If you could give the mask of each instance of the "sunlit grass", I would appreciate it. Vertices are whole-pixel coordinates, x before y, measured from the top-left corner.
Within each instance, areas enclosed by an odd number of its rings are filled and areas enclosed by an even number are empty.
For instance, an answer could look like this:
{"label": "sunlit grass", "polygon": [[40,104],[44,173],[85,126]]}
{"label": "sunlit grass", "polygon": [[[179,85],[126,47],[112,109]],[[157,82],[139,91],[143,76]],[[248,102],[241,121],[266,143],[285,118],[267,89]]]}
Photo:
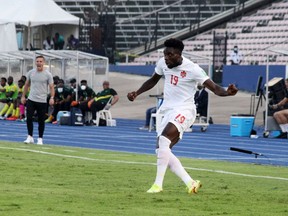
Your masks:
{"label": "sunlit grass", "polygon": [[187,194],[183,183],[175,175],[168,171],[165,180],[163,193],[157,194],[147,194],[146,190],[150,187],[154,180],[156,168],[154,155],[143,155],[67,147],[26,145],[18,143],[0,142],[0,159],[1,163],[0,170],[0,216],[17,215],[39,215],[43,216],[60,215],[126,215],[130,216],[155,215],[259,215],[288,215],[288,167],[280,167],[212,161],[196,160],[180,158],[183,164],[187,169],[191,176],[202,181],[203,187],[198,194],[192,196]]}

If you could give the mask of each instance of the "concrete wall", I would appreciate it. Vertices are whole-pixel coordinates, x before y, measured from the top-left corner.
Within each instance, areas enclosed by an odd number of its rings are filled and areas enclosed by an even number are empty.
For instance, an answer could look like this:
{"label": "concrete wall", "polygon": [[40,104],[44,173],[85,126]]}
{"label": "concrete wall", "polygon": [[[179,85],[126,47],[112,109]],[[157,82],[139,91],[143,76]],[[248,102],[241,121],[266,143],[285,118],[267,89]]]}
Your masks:
{"label": "concrete wall", "polygon": [[[266,81],[266,65],[246,65],[240,66],[232,65],[224,66],[223,71],[222,82],[222,86],[227,86],[232,83],[237,85],[236,86],[241,90],[255,93],[259,75],[263,77],[262,88]],[[138,75],[151,76],[154,71],[155,65],[138,65],[140,66],[135,65],[131,66],[117,65],[109,65],[109,71],[114,72],[121,72],[125,73]],[[269,80],[275,77],[279,77],[286,78],[286,65],[270,65],[269,68]]]}

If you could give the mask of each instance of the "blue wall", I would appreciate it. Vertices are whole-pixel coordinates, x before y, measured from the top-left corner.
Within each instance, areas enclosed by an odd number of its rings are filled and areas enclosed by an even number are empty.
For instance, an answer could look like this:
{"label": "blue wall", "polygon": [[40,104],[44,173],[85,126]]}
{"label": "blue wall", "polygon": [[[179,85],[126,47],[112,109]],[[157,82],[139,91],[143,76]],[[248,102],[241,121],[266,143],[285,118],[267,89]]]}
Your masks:
{"label": "blue wall", "polygon": [[109,65],[109,71],[116,72],[121,72],[126,73],[139,75],[150,76],[154,73],[155,65],[133,65],[129,66],[121,65]]}
{"label": "blue wall", "polygon": [[[262,88],[266,81],[266,65],[248,65],[238,66],[234,65],[230,66],[226,65],[223,69],[222,86],[227,86],[230,84],[234,84],[241,90],[245,90],[251,92],[255,92],[258,79],[259,75],[263,77]],[[286,67],[285,65],[273,65],[269,66],[269,80],[275,77],[281,77],[285,79]]]}

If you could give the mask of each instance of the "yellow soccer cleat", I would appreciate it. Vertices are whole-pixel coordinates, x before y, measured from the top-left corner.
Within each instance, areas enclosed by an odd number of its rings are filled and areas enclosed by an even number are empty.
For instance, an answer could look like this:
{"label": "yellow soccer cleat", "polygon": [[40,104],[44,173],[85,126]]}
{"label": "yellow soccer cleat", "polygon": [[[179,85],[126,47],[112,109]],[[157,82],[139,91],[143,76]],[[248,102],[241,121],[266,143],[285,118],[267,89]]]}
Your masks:
{"label": "yellow soccer cleat", "polygon": [[202,186],[201,182],[198,180],[196,180],[192,182],[191,187],[188,187],[188,193],[191,194],[197,194],[199,189],[199,188],[203,187]]}
{"label": "yellow soccer cleat", "polygon": [[146,192],[149,193],[158,193],[163,191],[163,189],[157,185],[155,184],[153,184],[151,188]]}

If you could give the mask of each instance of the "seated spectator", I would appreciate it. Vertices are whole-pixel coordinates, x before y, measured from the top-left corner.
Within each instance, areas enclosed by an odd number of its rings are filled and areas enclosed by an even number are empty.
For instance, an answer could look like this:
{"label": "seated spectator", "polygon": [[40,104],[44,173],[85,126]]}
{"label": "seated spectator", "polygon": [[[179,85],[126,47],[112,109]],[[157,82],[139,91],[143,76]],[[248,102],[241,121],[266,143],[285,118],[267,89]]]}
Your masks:
{"label": "seated spectator", "polygon": [[230,54],[230,59],[231,65],[237,65],[241,64],[242,60],[243,57],[241,52],[239,51],[238,46],[234,46],[233,50]]}
{"label": "seated spectator", "polygon": [[82,112],[83,116],[85,116],[85,112],[87,111],[91,111],[92,113],[92,118],[94,125],[96,122],[96,118],[97,112],[104,109],[107,103],[110,99],[112,96],[113,98],[111,103],[111,107],[112,106],[118,102],[119,98],[118,94],[117,93],[114,89],[109,87],[109,83],[108,81],[104,81],[103,84],[103,89],[101,92],[97,93],[95,97],[88,102],[82,103],[79,106]]}
{"label": "seated spectator", "polygon": [[21,102],[22,93],[24,88],[24,85],[25,83],[23,79],[19,79],[21,80],[18,80],[18,94],[17,98],[13,101],[14,105],[14,110],[13,108],[12,116],[6,119],[7,120],[14,121],[18,119],[22,120],[23,119],[25,118],[25,108],[23,104]]}
{"label": "seated spectator", "polygon": [[54,88],[56,88],[58,83],[60,79],[60,77],[56,75],[57,76],[53,76]]}
{"label": "seated spectator", "polygon": [[25,75],[22,75],[20,79],[24,81],[24,84],[26,82],[27,78]]}
{"label": "seated spectator", "polygon": [[67,41],[68,42],[67,45],[67,49],[74,50],[76,50],[77,49],[79,44],[79,40],[76,38],[75,38],[73,34],[71,34]]}
{"label": "seated spectator", "polygon": [[54,45],[54,43],[50,36],[47,36],[45,40],[43,42],[43,49],[45,50],[49,50],[53,49]]}
{"label": "seated spectator", "polygon": [[54,47],[55,50],[63,50],[65,42],[64,37],[57,32],[54,37],[53,39]]}
{"label": "seated spectator", "polygon": [[77,82],[75,78],[72,78],[70,81],[70,86],[72,89],[76,89]]}
{"label": "seated spectator", "polygon": [[0,119],[6,119],[6,118],[11,116],[12,113],[14,108],[14,104],[13,101],[17,99],[18,93],[18,87],[13,82],[13,77],[11,76],[9,76],[7,80],[8,86],[6,88],[6,103],[0,113]]}
{"label": "seated spectator", "polygon": [[272,109],[281,109],[283,110],[276,111],[273,115],[274,118],[279,125],[279,126],[281,129],[281,133],[275,138],[287,139],[288,129],[288,109],[283,108],[285,107],[285,106],[288,102],[288,91],[286,91],[286,96],[278,103],[271,106]]}
{"label": "seated spectator", "polygon": [[81,80],[80,84],[80,88],[78,90],[78,102],[80,103],[84,103],[89,101],[96,96],[96,95],[93,89],[88,86],[87,84],[87,80]]}
{"label": "seated spectator", "polygon": [[[163,92],[161,95],[157,95],[157,108],[156,106],[154,107],[148,108],[146,111],[146,117],[145,124],[144,126],[139,128],[139,130],[148,130],[149,128],[151,117],[152,114],[157,112],[157,109],[162,105],[163,101]],[[155,119],[153,119],[153,125],[155,125]]]}
{"label": "seated spectator", "polygon": [[1,78],[0,91],[0,110],[2,110],[6,103],[7,102],[6,97],[6,92],[7,84],[6,86],[7,79],[4,77]]}
{"label": "seated spectator", "polygon": [[52,123],[50,122],[57,123],[56,121],[52,122],[54,121],[59,111],[69,111],[70,109],[70,105],[72,101],[72,90],[70,87],[64,86],[64,80],[60,79],[55,90],[54,102],[53,111],[52,113],[45,122],[48,123]]}
{"label": "seated spectator", "polygon": [[[155,114],[157,110],[156,106],[154,107],[148,108],[146,111],[146,117],[145,124],[144,126],[139,128],[139,130],[148,130],[149,128],[151,116],[154,112]],[[154,123],[155,125],[155,122]]]}

